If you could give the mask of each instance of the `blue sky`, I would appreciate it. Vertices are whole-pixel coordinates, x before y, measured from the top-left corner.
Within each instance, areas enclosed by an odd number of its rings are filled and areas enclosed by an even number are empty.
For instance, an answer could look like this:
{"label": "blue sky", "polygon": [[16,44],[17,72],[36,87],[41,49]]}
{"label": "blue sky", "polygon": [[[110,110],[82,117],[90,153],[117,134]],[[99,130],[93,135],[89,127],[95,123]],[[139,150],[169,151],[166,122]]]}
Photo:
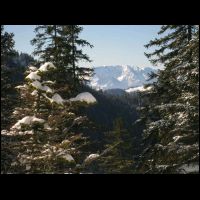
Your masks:
{"label": "blue sky", "polygon": [[[85,39],[89,42],[94,46],[92,49],[84,48],[84,52],[88,54],[93,61],[92,63],[80,63],[81,66],[85,65],[90,66],[115,65],[121,65],[125,64],[128,65],[132,65],[140,67],[151,66],[150,62],[148,60],[144,55],[145,50],[144,45],[146,44],[152,39],[156,37],[158,32],[160,28],[160,25],[83,25],[83,31],[80,35],[81,39]],[[6,25],[5,30],[9,32],[13,32],[15,35],[15,49],[21,52],[26,52],[32,54],[34,47],[30,45],[30,40],[34,38],[35,34],[34,31],[35,25]]]}

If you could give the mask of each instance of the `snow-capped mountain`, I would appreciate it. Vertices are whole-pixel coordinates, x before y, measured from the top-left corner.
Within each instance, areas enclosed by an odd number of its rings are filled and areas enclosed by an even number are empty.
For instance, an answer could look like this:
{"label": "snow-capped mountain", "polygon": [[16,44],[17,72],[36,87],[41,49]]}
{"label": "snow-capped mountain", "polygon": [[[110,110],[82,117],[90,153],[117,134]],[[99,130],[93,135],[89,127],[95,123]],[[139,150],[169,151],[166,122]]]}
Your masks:
{"label": "snow-capped mountain", "polygon": [[105,90],[112,89],[116,89],[116,88],[125,90],[129,88],[133,88],[141,86],[146,83],[147,83],[148,75],[151,71],[157,71],[153,68],[149,67],[141,68],[132,66],[124,65],[117,65],[113,66],[105,66],[95,67],[94,70],[95,75],[93,77],[90,83],[90,86],[95,89],[100,89]]}

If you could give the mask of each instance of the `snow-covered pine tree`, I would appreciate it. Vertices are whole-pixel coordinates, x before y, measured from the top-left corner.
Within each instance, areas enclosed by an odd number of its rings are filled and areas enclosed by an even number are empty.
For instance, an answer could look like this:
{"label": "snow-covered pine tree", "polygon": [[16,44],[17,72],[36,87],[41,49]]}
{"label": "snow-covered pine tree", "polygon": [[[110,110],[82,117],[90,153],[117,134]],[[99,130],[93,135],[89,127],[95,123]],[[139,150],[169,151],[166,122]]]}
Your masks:
{"label": "snow-covered pine tree", "polygon": [[36,32],[35,38],[31,40],[31,44],[36,47],[35,48],[33,54],[39,56],[39,63],[50,62],[51,62],[59,68],[59,73],[57,73],[57,80],[60,84],[60,91],[62,87],[62,89],[61,94],[70,96],[70,86],[73,80],[72,79],[72,74],[67,70],[69,63],[69,47],[67,39],[68,39],[67,35],[62,34],[63,32],[63,26],[57,25],[37,25],[35,29],[35,34]]}
{"label": "snow-covered pine tree", "polygon": [[[81,164],[88,152],[82,152],[81,149],[86,144],[86,139],[79,131],[79,126],[87,121],[86,117],[82,116],[77,117],[73,110],[73,104],[77,101],[86,101],[86,103],[93,103],[97,101],[90,93],[81,93],[77,97],[69,99],[64,99],[58,94],[56,85],[57,85],[55,78],[57,73],[59,73],[59,69],[49,62],[41,65],[39,69],[33,66],[29,66],[26,72],[26,83],[16,87],[20,90],[21,96],[21,106],[16,108],[13,114],[18,121],[12,127],[10,131],[2,131],[3,140],[2,145],[3,158],[2,159],[2,172],[7,173],[77,173],[77,168],[76,164]],[[13,147],[10,146],[8,140],[6,144],[4,143],[7,137],[11,137],[10,143]],[[7,150],[9,150],[9,154],[6,154]]]}
{"label": "snow-covered pine tree", "polygon": [[161,27],[159,34],[165,34],[163,37],[155,39],[145,46],[148,48],[152,46],[160,47],[152,53],[146,53],[146,55],[154,65],[160,63],[164,65],[164,69],[153,75],[153,77],[157,77],[157,81],[152,84],[150,99],[150,105],[143,108],[146,114],[146,129],[144,130],[145,136],[145,149],[142,156],[141,164],[139,164],[139,171],[143,173],[197,173],[199,170],[198,159],[199,161],[199,145],[198,141],[199,135],[199,123],[198,119],[199,115],[199,41],[199,26],[193,25],[167,25]]}
{"label": "snow-covered pine tree", "polygon": [[37,46],[33,54],[40,56],[41,62],[47,62],[45,61],[51,62],[57,66],[59,66],[60,73],[58,75],[59,78],[57,80],[62,86],[63,84],[63,89],[68,88],[64,92],[65,94],[70,91],[69,88],[71,88],[73,94],[75,89],[76,91],[79,84],[77,83],[82,83],[86,81],[91,75],[93,70],[91,68],[83,67],[78,67],[77,63],[81,60],[90,61],[89,57],[83,53],[81,48],[77,48],[87,46],[93,47],[87,41],[79,38],[79,35],[82,30],[82,27],[75,25],[40,25],[35,28],[36,36],[31,42],[31,44]]}

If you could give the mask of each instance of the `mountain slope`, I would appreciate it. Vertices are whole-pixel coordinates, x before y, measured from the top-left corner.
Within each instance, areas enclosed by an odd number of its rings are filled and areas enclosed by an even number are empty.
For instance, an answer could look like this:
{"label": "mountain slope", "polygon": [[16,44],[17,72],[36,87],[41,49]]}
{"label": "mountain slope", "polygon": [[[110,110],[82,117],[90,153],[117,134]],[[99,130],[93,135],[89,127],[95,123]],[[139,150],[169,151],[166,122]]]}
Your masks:
{"label": "mountain slope", "polygon": [[155,69],[150,67],[142,68],[125,65],[117,65],[115,66],[105,66],[95,67],[94,70],[95,75],[93,77],[90,83],[90,86],[95,89],[100,89],[104,90],[113,89],[119,88],[117,89],[127,89],[133,87],[137,87],[141,86],[145,83],[147,83],[148,75],[151,71],[155,71]]}

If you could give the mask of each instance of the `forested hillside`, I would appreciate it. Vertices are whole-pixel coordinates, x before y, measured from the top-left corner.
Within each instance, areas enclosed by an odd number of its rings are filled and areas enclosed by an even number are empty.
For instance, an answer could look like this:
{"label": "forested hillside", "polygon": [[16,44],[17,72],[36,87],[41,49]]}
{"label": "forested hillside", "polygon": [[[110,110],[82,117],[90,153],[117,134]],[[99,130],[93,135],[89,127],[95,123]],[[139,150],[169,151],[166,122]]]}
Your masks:
{"label": "forested hillside", "polygon": [[[102,67],[105,71],[95,76],[94,69],[88,66],[86,62],[91,62],[90,56],[84,53],[84,47],[94,48],[91,43],[80,37],[83,27],[76,25],[37,25],[34,31],[35,36],[30,42],[34,49],[32,56],[25,52],[18,52],[15,48],[14,33],[5,32],[5,27],[1,24],[1,173],[6,174],[32,173],[41,174],[47,173],[54,174],[81,174],[85,173],[94,174],[176,174],[199,173],[199,25],[162,25],[158,35],[153,36],[151,41],[145,45],[146,49],[145,56],[149,59],[153,66],[162,65],[159,69],[150,71],[147,67],[149,83],[141,86],[147,74],[141,74],[146,70],[134,69],[129,66],[120,67],[120,79],[113,70],[110,74],[106,67]],[[101,84],[103,90],[93,87],[97,83]],[[85,61],[85,67],[80,66],[79,61]],[[117,81],[117,86],[113,85]]]}

